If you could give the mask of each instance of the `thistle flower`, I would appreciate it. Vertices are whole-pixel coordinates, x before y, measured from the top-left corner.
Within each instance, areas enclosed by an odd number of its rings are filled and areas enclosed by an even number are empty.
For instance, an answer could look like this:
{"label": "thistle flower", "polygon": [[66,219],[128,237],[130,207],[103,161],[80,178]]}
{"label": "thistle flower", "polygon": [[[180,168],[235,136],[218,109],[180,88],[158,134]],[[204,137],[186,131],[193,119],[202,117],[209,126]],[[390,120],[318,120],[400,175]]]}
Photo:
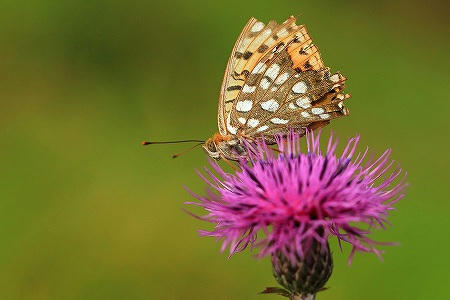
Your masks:
{"label": "thistle flower", "polygon": [[[210,161],[211,165],[218,176],[205,167],[208,177],[199,174],[213,188],[207,190],[207,196],[193,195],[200,201],[187,203],[203,207],[209,214],[198,218],[216,224],[211,231],[200,231],[200,235],[215,237],[222,241],[222,251],[229,247],[230,256],[249,247],[259,249],[259,258],[271,254],[275,276],[280,283],[292,293],[305,294],[314,294],[323,287],[331,273],[332,263],[327,238],[334,236],[341,242],[349,243],[353,248],[349,257],[349,263],[355,251],[381,253],[374,245],[379,244],[368,237],[372,228],[380,227],[384,228],[389,211],[393,209],[393,205],[403,197],[406,185],[403,180],[396,180],[402,172],[399,167],[392,169],[393,163],[389,158],[391,150],[386,150],[377,160],[365,162],[368,151],[355,155],[360,136],[350,139],[341,155],[336,154],[337,141],[330,135],[326,152],[322,153],[320,149],[320,132],[316,134],[308,132],[306,136],[306,151],[300,151],[300,136],[292,132],[285,137],[276,136],[279,153],[275,152],[266,145],[263,140],[247,147],[249,157],[238,162],[241,169],[234,174],[224,172],[217,163]],[[315,270],[313,274],[307,270]],[[256,235],[262,231],[263,235]]]}

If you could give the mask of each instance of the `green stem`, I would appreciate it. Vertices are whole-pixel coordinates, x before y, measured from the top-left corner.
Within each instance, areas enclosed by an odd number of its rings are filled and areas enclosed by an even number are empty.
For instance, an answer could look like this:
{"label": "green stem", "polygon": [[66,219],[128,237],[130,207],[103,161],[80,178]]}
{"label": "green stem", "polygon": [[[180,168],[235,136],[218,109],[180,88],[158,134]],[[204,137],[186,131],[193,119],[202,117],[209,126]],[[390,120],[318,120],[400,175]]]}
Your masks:
{"label": "green stem", "polygon": [[316,299],[315,294],[310,294],[306,295],[292,295],[291,300],[314,300]]}

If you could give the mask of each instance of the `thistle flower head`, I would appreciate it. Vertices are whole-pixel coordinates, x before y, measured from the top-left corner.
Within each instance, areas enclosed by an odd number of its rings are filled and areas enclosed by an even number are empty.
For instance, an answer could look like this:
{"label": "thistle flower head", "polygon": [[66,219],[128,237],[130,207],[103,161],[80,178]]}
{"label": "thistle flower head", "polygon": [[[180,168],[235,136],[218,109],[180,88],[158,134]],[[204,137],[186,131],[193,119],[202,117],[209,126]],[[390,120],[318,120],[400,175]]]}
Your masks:
{"label": "thistle flower head", "polygon": [[402,173],[401,168],[392,168],[393,164],[389,157],[392,150],[387,150],[377,159],[370,161],[366,159],[368,151],[356,154],[359,136],[350,139],[342,153],[336,154],[337,141],[330,135],[325,154],[320,151],[320,132],[316,134],[308,132],[300,148],[300,136],[292,132],[286,136],[276,137],[279,152],[275,152],[262,141],[247,146],[249,157],[240,161],[240,170],[233,174],[225,173],[216,162],[210,162],[217,175],[206,168],[207,176],[200,175],[210,186],[206,196],[193,195],[200,201],[187,203],[203,207],[208,213],[200,218],[216,225],[211,231],[200,231],[201,235],[215,237],[222,240],[222,250],[230,248],[230,255],[243,250],[249,246],[261,249],[257,256],[282,255],[294,263],[307,252],[311,245],[322,244],[321,249],[328,249],[328,236],[336,236],[339,242],[348,242],[352,247],[349,261],[355,251],[372,252],[379,255],[380,251],[374,246],[378,243],[367,237],[373,227],[384,227],[389,211],[393,209],[392,205],[403,197],[406,184],[401,180],[396,180]]}

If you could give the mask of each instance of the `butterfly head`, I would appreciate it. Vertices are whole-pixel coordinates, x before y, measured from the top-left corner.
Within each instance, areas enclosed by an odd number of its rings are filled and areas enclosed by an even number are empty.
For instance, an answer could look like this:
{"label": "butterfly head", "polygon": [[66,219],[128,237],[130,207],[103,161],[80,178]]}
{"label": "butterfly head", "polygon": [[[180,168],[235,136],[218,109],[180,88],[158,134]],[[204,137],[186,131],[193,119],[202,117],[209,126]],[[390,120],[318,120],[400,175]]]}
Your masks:
{"label": "butterfly head", "polygon": [[219,149],[221,145],[225,142],[229,140],[229,136],[223,136],[219,133],[215,133],[211,138],[207,139],[203,145],[202,146],[208,154],[211,157],[215,159],[220,159],[221,155],[220,157],[221,152]]}
{"label": "butterfly head", "polygon": [[213,139],[214,138],[209,138],[209,139],[205,141],[205,142],[202,146],[210,157],[217,159],[220,159],[220,153],[217,149],[217,147]]}
{"label": "butterfly head", "polygon": [[223,136],[216,132],[213,137],[208,139],[203,145],[203,147],[209,156],[215,159],[225,158],[225,159],[237,161],[243,156],[247,155],[245,148],[242,144],[242,141],[235,136]]}

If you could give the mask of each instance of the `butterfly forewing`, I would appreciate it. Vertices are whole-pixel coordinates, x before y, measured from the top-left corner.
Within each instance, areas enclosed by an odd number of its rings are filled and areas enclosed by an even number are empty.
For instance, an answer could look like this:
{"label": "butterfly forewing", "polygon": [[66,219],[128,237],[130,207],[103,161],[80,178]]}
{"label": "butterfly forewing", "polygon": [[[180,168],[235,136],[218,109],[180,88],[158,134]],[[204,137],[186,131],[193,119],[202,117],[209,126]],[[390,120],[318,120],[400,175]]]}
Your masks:
{"label": "butterfly forewing", "polygon": [[317,128],[326,125],[329,120],[346,115],[347,111],[342,102],[347,96],[341,93],[344,87],[345,78],[338,73],[331,75],[328,68],[324,66],[318,49],[312,42],[310,37],[304,26],[296,26],[294,17],[290,17],[287,21],[279,25],[272,21],[266,25],[254,19],[249,21],[238,39],[228,63],[219,104],[219,128],[221,134],[238,135],[249,138],[287,132],[291,129],[299,131],[309,128]]}
{"label": "butterfly forewing", "polygon": [[231,109],[235,98],[237,97],[245,79],[239,76],[234,74],[234,68],[238,59],[237,56],[244,51],[252,40],[250,31],[258,22],[255,18],[251,18],[247,23],[237,40],[233,48],[232,53],[228,61],[223,80],[219,98],[218,111],[218,125],[220,134],[223,136],[227,135],[225,117]]}
{"label": "butterfly forewing", "polygon": [[273,45],[276,41],[285,39],[298,27],[295,24],[295,18],[291,17],[286,22],[281,25],[276,25],[276,22],[272,21],[267,26],[263,23],[253,18],[250,19],[244,28],[235,44],[231,55],[228,62],[221,90],[219,101],[219,110],[218,115],[219,131],[223,136],[230,132],[226,128],[226,118],[231,110],[236,99],[243,87],[247,76],[251,70],[255,70],[265,65],[261,62],[263,57],[269,50],[269,45]]}

